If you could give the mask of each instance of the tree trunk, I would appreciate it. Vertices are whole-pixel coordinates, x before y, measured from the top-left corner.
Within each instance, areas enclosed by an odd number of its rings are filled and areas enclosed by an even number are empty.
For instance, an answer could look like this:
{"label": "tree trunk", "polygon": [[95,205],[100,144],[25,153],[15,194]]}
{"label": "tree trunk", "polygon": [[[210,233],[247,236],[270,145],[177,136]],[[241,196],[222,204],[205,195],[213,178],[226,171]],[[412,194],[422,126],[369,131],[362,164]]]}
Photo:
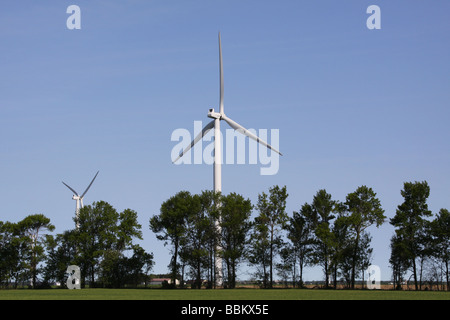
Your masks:
{"label": "tree trunk", "polygon": [[300,258],[299,265],[299,287],[303,287],[303,276],[302,278],[303,272],[303,260],[304,259]]}
{"label": "tree trunk", "polygon": [[174,247],[174,253],[172,267],[172,285],[175,289],[176,285],[177,267],[177,263],[178,247],[178,241],[176,241]]}
{"label": "tree trunk", "polygon": [[417,291],[418,289],[418,285],[417,274],[415,257],[414,256],[412,260],[413,266],[413,274],[415,286],[415,290]]}
{"label": "tree trunk", "polygon": [[200,262],[197,262],[197,281],[196,279],[197,284],[197,288],[200,289],[201,289],[201,266]]}
{"label": "tree trunk", "polygon": [[232,269],[231,280],[231,284],[230,288],[234,289],[236,285],[236,264],[233,260],[232,265]]}
{"label": "tree trunk", "polygon": [[357,250],[358,250],[360,233],[358,231],[357,234],[355,242],[355,246],[353,256],[352,266],[351,279],[351,289],[354,289],[355,284],[356,268]]}
{"label": "tree trunk", "polygon": [[334,284],[334,289],[337,289],[337,268],[335,265],[334,270],[333,280]]}
{"label": "tree trunk", "polygon": [[90,287],[95,287],[94,281],[95,281],[94,266],[91,266],[91,280]]}
{"label": "tree trunk", "polygon": [[445,261],[446,269],[446,279],[447,287],[447,291],[450,291],[449,280],[449,266],[448,261]]}
{"label": "tree trunk", "polygon": [[263,288],[267,288],[267,276],[266,267],[266,263],[267,262],[263,261]]}
{"label": "tree trunk", "polygon": [[296,259],[294,255],[293,264],[293,277],[292,281],[293,285],[293,288],[295,288],[296,276]]}
{"label": "tree trunk", "polygon": [[273,228],[272,226],[271,233],[270,250],[270,267],[269,265],[270,271],[270,288],[274,287],[273,286],[273,273],[272,275],[273,269]]}

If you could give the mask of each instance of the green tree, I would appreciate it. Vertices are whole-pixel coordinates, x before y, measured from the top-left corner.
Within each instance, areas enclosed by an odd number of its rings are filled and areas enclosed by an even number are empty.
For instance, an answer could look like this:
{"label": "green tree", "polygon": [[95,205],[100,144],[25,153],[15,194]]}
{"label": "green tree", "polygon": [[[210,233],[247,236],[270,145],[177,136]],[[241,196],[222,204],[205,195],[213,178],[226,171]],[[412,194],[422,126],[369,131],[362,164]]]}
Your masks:
{"label": "green tree", "polygon": [[221,239],[222,234],[220,228],[222,205],[222,196],[220,192],[205,190],[199,195],[203,214],[205,215],[205,227],[204,240],[208,258],[205,262],[205,267],[207,270],[208,287],[215,287],[218,282],[219,284],[219,270],[216,270],[216,261],[222,256]]}
{"label": "green tree", "polygon": [[285,210],[286,206],[286,200],[288,196],[286,186],[282,188],[275,186],[269,189],[269,196],[264,192],[258,196],[258,201],[256,207],[259,211],[258,224],[262,224],[267,227],[269,250],[269,287],[273,287],[273,272],[274,258],[281,243],[281,237],[280,232],[289,218]]}
{"label": "green tree", "polygon": [[[331,231],[333,235],[333,247],[331,248],[330,259],[330,271],[333,276],[333,282],[334,288],[337,288],[338,275],[338,271],[340,268],[340,275],[346,280],[348,287],[350,287],[351,281],[352,259],[354,250],[353,249],[353,241],[349,240],[351,239],[349,228],[348,217],[346,214],[345,210],[339,209],[339,215],[334,221]],[[338,205],[342,208],[342,203]]]}
{"label": "green tree", "polygon": [[292,247],[291,251],[294,256],[293,263],[293,271],[294,285],[297,278],[296,273],[296,261],[298,261],[299,269],[299,283],[298,281],[299,287],[303,287],[303,271],[304,267],[308,264],[309,258],[312,250],[313,238],[313,231],[311,225],[308,224],[304,216],[302,216],[301,211],[297,212],[293,212],[293,216],[289,220],[285,227],[287,233],[287,237],[290,241],[292,243]]}
{"label": "green tree", "polygon": [[127,273],[127,260],[125,256],[120,252],[116,250],[109,249],[103,251],[98,273],[99,273],[99,280],[103,287],[112,288],[122,288],[125,284]]}
{"label": "green tree", "polygon": [[39,263],[44,260],[45,240],[44,234],[42,232],[48,231],[52,231],[56,228],[50,223],[50,219],[46,217],[42,214],[36,214],[28,216],[18,223],[19,229],[22,231],[26,238],[30,249],[31,254],[29,263],[31,274],[31,279],[33,288],[36,288]]}
{"label": "green tree", "polygon": [[289,284],[290,279],[294,285],[296,280],[295,277],[295,266],[296,256],[293,251],[293,246],[289,243],[285,243],[283,247],[280,250],[280,255],[281,261],[275,265],[278,272],[278,276],[280,277],[286,288],[287,288]]}
{"label": "green tree", "polygon": [[251,228],[250,217],[252,210],[252,205],[249,199],[245,200],[243,196],[235,193],[232,193],[221,198],[221,217],[220,224],[222,236],[221,247],[223,256],[227,270],[228,288],[235,288],[236,282],[236,274],[239,263],[241,262],[245,255],[249,239],[248,234]]}
{"label": "green tree", "polygon": [[384,211],[381,207],[380,201],[376,196],[376,194],[372,189],[365,186],[361,186],[354,192],[347,195],[345,205],[349,215],[346,220],[352,232],[353,246],[352,264],[351,283],[351,288],[353,289],[355,284],[356,270],[357,263],[363,259],[358,256],[358,252],[361,252],[360,245],[361,236],[366,229],[374,224],[377,227],[383,224],[386,218],[384,215]]}
{"label": "green tree", "polygon": [[401,285],[404,279],[404,275],[411,266],[411,262],[408,256],[407,251],[405,245],[405,241],[403,241],[402,236],[395,234],[391,239],[390,245],[391,251],[389,262],[391,266],[392,270],[393,283],[394,289],[401,290]]}
{"label": "green tree", "polygon": [[146,252],[143,248],[138,245],[133,245],[133,255],[128,259],[129,271],[129,276],[132,283],[133,283],[136,288],[140,279],[144,280],[146,287],[147,285],[147,280],[149,276],[150,271],[152,270],[155,263],[154,261],[154,257],[153,253]]}
{"label": "green tree", "polygon": [[365,282],[364,280],[364,276],[368,267],[371,265],[372,258],[373,248],[369,247],[372,240],[372,238],[368,232],[365,231],[361,233],[360,240],[358,243],[357,255],[359,258],[357,261],[356,267],[355,268],[361,272],[361,276],[363,284],[363,286]]}
{"label": "green tree", "polygon": [[411,263],[415,286],[415,289],[418,290],[418,276],[416,263],[416,259],[421,256],[421,252],[423,248],[420,240],[426,224],[426,217],[430,217],[432,214],[428,208],[427,199],[430,193],[430,188],[427,182],[423,181],[424,182],[405,182],[401,194],[404,198],[404,202],[397,207],[395,218],[390,219],[390,223],[396,228],[397,239],[401,239],[402,243],[402,250]]}
{"label": "green tree", "polygon": [[29,244],[29,239],[25,237],[22,230],[19,227],[17,223],[5,222],[0,222],[0,286],[8,287],[13,282],[16,289],[20,281],[25,281],[29,279],[30,269],[29,261],[31,260],[31,252]]}
{"label": "green tree", "polygon": [[117,231],[117,235],[115,249],[121,252],[127,250],[132,249],[133,245],[133,239],[138,239],[142,240],[142,233],[141,228],[143,227],[139,224],[137,219],[138,215],[136,211],[129,209],[125,209],[123,212],[119,213],[118,220]]}
{"label": "green tree", "polygon": [[181,243],[186,233],[186,220],[191,211],[192,203],[192,195],[187,191],[180,191],[174,196],[165,201],[161,206],[159,215],[153,216],[150,220],[150,230],[157,234],[156,236],[158,240],[164,241],[165,245],[170,242],[173,247],[173,253],[170,264],[172,279],[172,285],[175,286],[176,280],[178,273],[178,256]]}
{"label": "green tree", "polygon": [[440,261],[444,264],[445,268],[446,281],[447,285],[447,290],[450,290],[449,275],[450,249],[450,214],[449,210],[445,209],[441,209],[435,219],[431,222],[431,226],[430,230],[433,243],[434,250],[433,255]]}
{"label": "green tree", "polygon": [[269,288],[269,272],[268,272],[270,261],[270,244],[269,229],[266,223],[259,216],[254,219],[251,230],[250,239],[250,245],[247,253],[247,257],[249,264],[256,267],[256,276],[262,279],[262,288]]}
{"label": "green tree", "polygon": [[320,265],[324,271],[326,286],[329,287],[330,263],[335,245],[335,236],[332,231],[331,226],[332,226],[331,222],[335,217],[332,212],[336,211],[337,202],[332,199],[331,194],[328,194],[325,189],[321,189],[316,194],[311,205],[307,204],[303,205],[301,212],[307,221],[312,227],[314,231],[313,254],[312,252],[311,259],[312,263]]}
{"label": "green tree", "polygon": [[[138,245],[133,245],[131,249],[133,253],[131,257],[127,257],[124,253],[116,250],[108,250],[103,253],[103,258],[101,262],[100,273],[100,281],[104,287],[113,288],[123,288],[126,284],[136,288],[141,280],[145,280],[147,274],[152,268],[154,263],[153,260],[153,254],[149,253],[146,253],[144,249]],[[143,269],[146,270],[144,275]]]}
{"label": "green tree", "polygon": [[47,236],[46,241],[47,245],[46,260],[44,271],[44,282],[49,283],[53,281],[64,284],[67,277],[66,271],[68,266],[75,264],[77,254],[76,239],[76,230],[69,230],[55,236]]}
{"label": "green tree", "polygon": [[80,210],[79,217],[74,220],[79,227],[76,230],[76,244],[77,256],[75,260],[76,264],[84,271],[82,274],[82,287],[85,283],[85,276],[89,279],[91,286],[95,286],[95,275],[100,274],[100,280],[112,279],[104,276],[109,268],[114,268],[119,267],[123,269],[111,269],[115,280],[106,284],[112,286],[121,285],[123,277],[123,272],[127,272],[122,267],[121,260],[124,256],[124,251],[133,249],[133,244],[132,240],[135,238],[142,240],[141,226],[137,221],[137,213],[130,209],[126,209],[122,212],[118,213],[115,208],[105,201],[100,201],[84,207]]}
{"label": "green tree", "polygon": [[190,268],[195,282],[194,284],[196,288],[201,289],[202,281],[202,272],[208,264],[209,259],[208,244],[212,226],[211,219],[207,216],[206,211],[202,210],[200,195],[193,195],[191,198],[188,213],[185,219],[186,232],[182,238],[181,243],[183,247],[183,259]]}
{"label": "green tree", "polygon": [[119,215],[115,209],[108,203],[104,201],[95,202],[91,205],[84,206],[79,213],[78,218],[74,218],[77,226],[78,224],[77,235],[77,249],[78,253],[76,263],[83,270],[82,274],[81,285],[85,285],[86,277],[89,281],[91,286],[95,286],[95,276],[100,270],[101,263],[104,253],[112,249],[117,239],[117,222]]}

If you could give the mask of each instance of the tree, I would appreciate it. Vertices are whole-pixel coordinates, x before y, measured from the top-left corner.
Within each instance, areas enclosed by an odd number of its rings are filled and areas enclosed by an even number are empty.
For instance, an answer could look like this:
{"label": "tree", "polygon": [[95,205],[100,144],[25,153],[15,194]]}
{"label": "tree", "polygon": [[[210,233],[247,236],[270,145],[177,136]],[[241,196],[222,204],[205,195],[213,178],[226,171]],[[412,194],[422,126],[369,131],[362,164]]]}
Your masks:
{"label": "tree", "polygon": [[[355,269],[356,267],[361,273],[363,286],[365,282],[364,280],[364,276],[367,270],[371,264],[372,258],[373,248],[369,247],[372,240],[372,238],[368,232],[363,232],[361,235],[360,240],[358,243],[357,255],[359,258],[358,257]],[[354,279],[353,281],[353,286],[354,284]]]}
{"label": "tree", "polygon": [[124,252],[133,248],[132,238],[137,238],[142,240],[141,226],[137,221],[137,213],[130,209],[126,209],[122,212],[118,213],[115,208],[105,201],[100,201],[84,207],[80,210],[79,217],[74,219],[78,227],[75,232],[77,256],[75,260],[76,264],[84,271],[81,284],[85,286],[85,276],[89,279],[91,286],[96,286],[95,279],[96,274],[100,274],[100,280],[102,280],[104,285],[114,286],[121,285],[121,282],[112,282],[104,283],[105,279],[111,279],[105,276],[107,268],[112,268],[111,272],[115,273],[115,279],[123,279],[122,273],[127,269],[113,269],[116,267],[122,267],[121,260],[124,256]]}
{"label": "tree", "polygon": [[50,219],[46,217],[42,214],[35,214],[28,216],[18,223],[18,228],[22,231],[26,238],[30,249],[31,254],[29,264],[30,267],[32,284],[33,288],[36,288],[37,281],[38,267],[39,263],[44,260],[44,235],[40,232],[49,231],[53,231],[56,227],[50,223]]}
{"label": "tree", "polygon": [[112,288],[121,288],[124,286],[126,277],[128,272],[127,267],[127,260],[122,253],[116,250],[108,249],[103,252],[99,270],[99,280],[103,287]]}
{"label": "tree", "polygon": [[104,287],[115,288],[122,288],[126,285],[130,285],[136,288],[141,280],[145,280],[149,271],[151,270],[154,264],[153,259],[153,254],[145,252],[143,248],[138,245],[133,245],[131,250],[133,254],[129,257],[117,250],[109,250],[104,253],[104,257],[101,262],[100,275],[101,282]]}
{"label": "tree", "polygon": [[17,223],[5,222],[0,222],[0,285],[7,287],[13,282],[14,284],[14,288],[16,288],[21,279],[24,281],[29,279],[30,269],[29,261],[31,260],[31,252],[28,239],[24,236],[23,232],[19,227]]}
{"label": "tree", "polygon": [[446,281],[447,285],[447,290],[450,290],[449,275],[450,249],[450,214],[449,210],[445,209],[441,209],[435,219],[431,222],[430,229],[434,250],[433,254],[436,258],[444,264],[445,268]]}
{"label": "tree", "polygon": [[147,253],[143,248],[138,245],[133,245],[133,255],[128,259],[130,268],[129,269],[129,276],[132,283],[137,287],[139,279],[143,278],[146,286],[147,286],[147,280],[149,276],[149,272],[152,270],[155,263],[153,259],[154,259],[153,253]]}
{"label": "tree", "polygon": [[347,210],[350,214],[346,220],[352,232],[353,246],[352,266],[351,283],[351,288],[353,289],[355,284],[356,268],[359,258],[357,254],[360,247],[360,241],[362,233],[370,226],[375,225],[378,227],[385,221],[384,211],[381,207],[380,201],[376,198],[376,194],[372,189],[365,186],[361,186],[354,192],[347,195],[345,205]]}
{"label": "tree", "polygon": [[227,271],[228,288],[235,288],[237,267],[243,258],[247,249],[247,245],[249,240],[248,233],[251,227],[250,218],[252,207],[250,199],[245,200],[243,196],[235,193],[232,193],[221,198],[221,218],[220,225],[222,233],[221,241],[222,253],[226,265]]}
{"label": "tree", "polygon": [[311,205],[307,204],[303,205],[301,212],[307,221],[312,227],[314,231],[313,254],[312,252],[311,259],[312,263],[321,265],[323,269],[325,277],[326,287],[329,287],[330,263],[335,243],[335,236],[331,229],[331,221],[336,218],[332,213],[336,210],[337,202],[331,199],[331,194],[327,193],[325,189],[321,189],[316,194]]}
{"label": "tree", "polygon": [[216,268],[216,262],[223,254],[221,244],[222,235],[220,230],[222,205],[222,196],[220,192],[205,190],[199,195],[203,214],[204,214],[206,219],[205,224],[206,229],[204,234],[205,246],[208,258],[205,262],[206,274],[207,272],[208,287],[214,287],[221,281],[219,272]]}
{"label": "tree", "polygon": [[187,191],[180,191],[174,196],[165,201],[161,206],[159,215],[155,215],[150,220],[150,230],[157,234],[157,239],[165,242],[165,245],[170,242],[173,247],[173,255],[170,263],[172,279],[172,285],[175,286],[176,280],[178,273],[178,256],[181,242],[186,232],[186,220],[190,212],[192,205],[192,195]]}
{"label": "tree", "polygon": [[[287,238],[291,241],[292,245],[292,254],[294,255],[293,264],[293,278],[296,279],[296,261],[298,261],[299,267],[299,287],[303,287],[303,269],[307,264],[312,250],[313,238],[313,231],[311,225],[307,223],[307,221],[303,215],[302,217],[301,211],[297,212],[294,212],[292,217],[289,220],[285,227],[287,234]],[[295,279],[294,281],[294,287],[295,285]]]}
{"label": "tree", "polygon": [[249,264],[256,267],[256,277],[262,278],[262,288],[269,288],[269,274],[268,270],[270,262],[270,252],[269,229],[267,225],[263,221],[260,217],[256,217],[253,223],[250,236],[250,240],[251,244],[248,249],[247,256]]}
{"label": "tree", "polygon": [[351,238],[349,229],[348,217],[346,214],[345,210],[342,210],[343,204],[339,203],[339,213],[332,226],[331,231],[333,235],[333,247],[330,248],[330,272],[333,276],[333,285],[335,289],[337,288],[338,274],[338,270],[340,270],[340,274],[346,281],[349,288],[351,284],[351,276],[353,251],[353,242],[349,239]]}
{"label": "tree", "polygon": [[394,289],[400,290],[405,274],[410,267],[411,263],[410,259],[408,258],[407,253],[405,246],[405,242],[401,237],[403,236],[395,234],[391,239],[390,247],[391,249],[391,255],[389,261],[392,269],[393,281]]}
{"label": "tree", "polygon": [[286,288],[288,287],[290,277],[294,286],[296,281],[295,274],[295,264],[296,256],[293,251],[293,246],[287,242],[280,251],[281,262],[276,264],[276,268],[281,279],[283,281]]}
{"label": "tree", "polygon": [[74,218],[75,222],[78,227],[76,236],[77,246],[77,255],[76,264],[83,270],[81,282],[82,287],[84,287],[86,278],[89,279],[90,286],[95,287],[95,275],[100,269],[101,263],[104,253],[112,249],[117,239],[117,223],[119,215],[115,209],[108,203],[104,201],[95,202],[91,205],[84,206],[80,211],[78,217]]}
{"label": "tree", "polygon": [[422,248],[420,238],[423,232],[426,222],[425,218],[431,216],[431,212],[428,208],[426,201],[430,193],[430,189],[427,182],[423,181],[424,182],[405,182],[401,194],[404,198],[404,202],[397,207],[395,218],[390,219],[390,223],[396,228],[397,239],[402,241],[401,247],[404,255],[410,260],[415,284],[415,289],[418,290],[418,283],[416,259],[421,256],[421,252]]}
{"label": "tree", "polygon": [[47,250],[46,255],[46,264],[44,270],[44,282],[49,283],[52,281],[61,283],[62,285],[67,277],[66,271],[68,266],[74,265],[77,257],[76,234],[76,230],[69,230],[59,234],[54,237],[50,235],[46,237]]}
{"label": "tree", "polygon": [[269,287],[273,287],[273,273],[274,257],[281,243],[281,238],[279,232],[285,224],[288,218],[285,210],[286,206],[286,200],[288,196],[285,185],[282,189],[278,186],[275,186],[269,189],[269,195],[265,194],[264,192],[258,196],[258,201],[256,207],[259,210],[258,223],[266,226],[267,227],[269,251]]}
{"label": "tree", "polygon": [[195,281],[194,286],[201,290],[202,278],[202,271],[204,270],[204,266],[208,266],[208,260],[209,254],[207,246],[211,230],[214,226],[204,210],[202,210],[201,200],[199,195],[193,195],[191,198],[188,212],[185,219],[186,231],[182,239],[181,244],[183,247],[183,259],[190,268]]}
{"label": "tree", "polygon": [[121,252],[125,250],[132,249],[134,246],[132,242],[133,238],[142,239],[142,232],[141,230],[142,226],[138,223],[137,216],[138,216],[136,211],[129,209],[125,209],[123,212],[119,213],[118,220],[117,231],[117,235],[115,249]]}

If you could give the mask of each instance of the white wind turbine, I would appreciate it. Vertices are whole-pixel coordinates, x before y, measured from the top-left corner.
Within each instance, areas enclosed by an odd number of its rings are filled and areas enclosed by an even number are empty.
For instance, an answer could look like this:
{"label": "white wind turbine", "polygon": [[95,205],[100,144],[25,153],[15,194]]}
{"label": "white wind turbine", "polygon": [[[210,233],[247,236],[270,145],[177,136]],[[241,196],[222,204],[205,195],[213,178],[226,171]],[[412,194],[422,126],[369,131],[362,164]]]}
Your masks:
{"label": "white wind turbine", "polygon": [[[70,186],[63,182],[62,183],[74,193],[73,197],[71,198],[74,200],[76,200],[76,217],[78,221],[78,219],[79,213],[81,208],[83,208],[83,199],[85,195],[91,186],[97,176],[99,172],[99,170],[94,177],[91,182],[81,196],[72,188]],[[77,222],[77,230],[79,226]]]}
{"label": "white wind turbine", "polygon": [[[214,119],[205,126],[202,130],[194,139],[189,146],[184,149],[173,163],[177,161],[185,154],[213,128],[214,128],[214,154],[213,183],[215,192],[221,192],[221,156],[220,121],[224,120],[229,126],[259,143],[281,155],[281,153],[266,142],[261,139],[236,122],[225,115],[224,110],[224,87],[223,72],[222,53],[220,31],[218,36],[219,46],[219,56],[220,78],[220,99],[219,112],[215,112],[214,109],[209,109],[207,117]],[[220,258],[216,260],[216,268],[219,274],[219,279],[221,279],[222,273],[222,262]],[[218,221],[215,222],[219,233],[220,231]]]}

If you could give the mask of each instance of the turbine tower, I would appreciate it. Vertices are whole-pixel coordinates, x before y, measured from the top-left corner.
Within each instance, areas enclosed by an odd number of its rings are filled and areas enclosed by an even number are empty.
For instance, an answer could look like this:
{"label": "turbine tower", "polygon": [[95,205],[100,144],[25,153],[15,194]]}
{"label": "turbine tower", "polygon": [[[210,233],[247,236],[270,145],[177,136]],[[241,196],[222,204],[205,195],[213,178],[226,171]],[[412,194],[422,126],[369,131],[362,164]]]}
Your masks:
{"label": "turbine tower", "polygon": [[[209,110],[207,117],[214,119],[205,126],[202,130],[194,139],[189,146],[184,149],[173,163],[177,161],[185,154],[213,128],[214,128],[214,152],[213,183],[215,192],[221,192],[222,187],[221,176],[221,158],[222,160],[221,149],[220,121],[223,120],[232,128],[245,135],[282,156],[280,152],[264,141],[230,118],[225,115],[224,110],[224,84],[221,41],[220,31],[218,35],[219,49],[219,62],[220,84],[220,91],[219,112],[215,112],[213,108]],[[218,271],[219,279],[222,279],[222,262],[220,258],[216,258],[216,268]],[[219,224],[219,221],[216,221],[216,227],[219,233],[221,232]]]}
{"label": "turbine tower", "polygon": [[[74,193],[73,197],[71,198],[74,200],[76,200],[76,219],[78,220],[79,214],[80,209],[83,208],[83,199],[85,195],[93,183],[97,176],[99,172],[99,170],[95,175],[91,182],[81,196],[72,188],[70,186],[63,182],[62,183]],[[78,223],[77,221],[77,226],[76,224],[77,230],[79,227]]]}

